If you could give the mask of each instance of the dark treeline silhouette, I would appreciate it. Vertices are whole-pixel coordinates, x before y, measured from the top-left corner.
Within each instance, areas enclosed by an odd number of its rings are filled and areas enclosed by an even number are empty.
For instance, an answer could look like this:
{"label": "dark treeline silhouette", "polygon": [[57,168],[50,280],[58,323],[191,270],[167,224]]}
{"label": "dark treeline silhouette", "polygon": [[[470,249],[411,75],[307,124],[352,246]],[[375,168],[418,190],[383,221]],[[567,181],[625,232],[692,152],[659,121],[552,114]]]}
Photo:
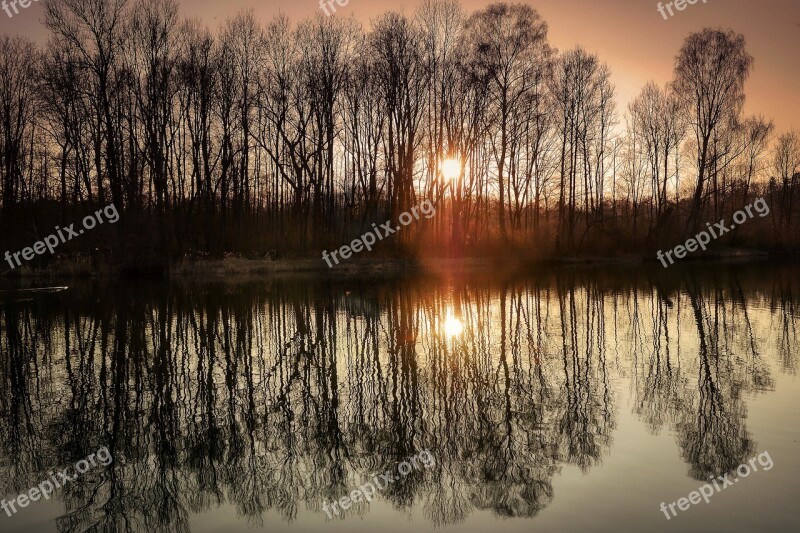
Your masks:
{"label": "dark treeline silhouette", "polygon": [[[309,511],[326,519],[320,506],[421,450],[430,450],[437,465],[401,479],[377,496],[403,511],[415,504],[435,527],[462,522],[476,510],[489,510],[497,516],[533,517],[556,497],[551,480],[563,465],[576,465],[586,474],[609,453],[620,410],[630,406],[651,431],[672,433],[689,472],[700,482],[738,466],[758,449],[747,428],[744,395],[774,391],[775,372],[797,372],[797,277],[795,268],[772,268],[766,278],[761,267],[727,267],[676,273],[669,278],[652,277],[645,271],[544,273],[536,282],[500,281],[437,283],[417,281],[365,287],[313,284],[176,286],[164,291],[159,284],[75,287],[67,299],[57,295],[0,306],[0,492],[16,495],[39,482],[47,471],[68,466],[105,444],[116,458],[112,465],[81,477],[62,493],[67,511],[58,521],[59,531],[189,531],[189,517],[226,504],[234,506],[242,521],[258,525],[269,510],[290,521]],[[463,321],[463,332],[448,335],[443,323],[451,315]],[[348,512],[348,518],[368,512],[369,503],[363,501]]]}
{"label": "dark treeline silhouette", "polygon": [[[763,195],[771,208],[770,217],[751,221],[717,243],[787,249],[798,246],[796,190],[800,179],[800,140],[793,131],[777,135],[769,119],[743,116],[744,84],[754,65],[741,34],[710,28],[688,35],[676,57],[673,80],[663,88],[650,82],[626,109],[618,109],[611,71],[598,56],[579,47],[559,52],[548,41],[547,26],[535,9],[523,4],[494,4],[469,16],[455,0],[424,0],[412,16],[388,12],[364,28],[352,18],[319,16],[294,24],[282,16],[263,22],[246,10],[212,30],[196,19],[182,19],[175,0],[43,0],[50,37],[45,45],[6,36],[0,39],[0,186],[4,244],[23,244],[112,201],[124,216],[113,244],[118,260],[163,261],[186,254],[317,255],[321,247],[340,244],[427,198],[437,204],[437,215],[382,244],[389,253],[408,253],[434,245],[440,254],[478,253],[510,246],[535,254],[610,253],[673,246],[709,221],[716,222]],[[96,248],[99,233],[77,246]]]}

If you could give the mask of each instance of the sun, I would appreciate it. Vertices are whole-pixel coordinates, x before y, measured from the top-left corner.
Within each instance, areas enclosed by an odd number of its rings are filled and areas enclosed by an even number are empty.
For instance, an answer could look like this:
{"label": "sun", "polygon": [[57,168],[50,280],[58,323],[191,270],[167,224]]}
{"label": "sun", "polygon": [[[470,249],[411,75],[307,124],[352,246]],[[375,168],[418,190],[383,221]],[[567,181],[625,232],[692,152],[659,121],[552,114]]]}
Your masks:
{"label": "sun", "polygon": [[445,180],[452,181],[459,177],[462,169],[461,164],[458,159],[452,158],[447,158],[442,161],[441,167],[441,171],[443,176]]}
{"label": "sun", "polygon": [[452,312],[448,312],[448,314],[443,324],[443,329],[445,334],[449,337],[457,337],[462,333],[464,328],[463,323],[459,319],[452,315]]}

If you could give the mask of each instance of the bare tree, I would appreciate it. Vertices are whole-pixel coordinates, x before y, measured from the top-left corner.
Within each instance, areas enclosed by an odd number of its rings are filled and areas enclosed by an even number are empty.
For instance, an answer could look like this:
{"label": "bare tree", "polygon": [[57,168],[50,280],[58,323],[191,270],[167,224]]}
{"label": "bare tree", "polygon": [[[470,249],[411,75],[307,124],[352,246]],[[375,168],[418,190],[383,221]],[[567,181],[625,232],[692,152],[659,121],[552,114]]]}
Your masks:
{"label": "bare tree", "polygon": [[0,184],[5,216],[11,215],[15,206],[26,197],[25,171],[30,165],[31,149],[27,144],[33,133],[35,126],[37,95],[37,75],[36,66],[39,62],[39,53],[33,43],[26,39],[18,37],[3,36],[0,40],[0,115]]}
{"label": "bare tree", "polygon": [[417,151],[423,137],[420,131],[423,114],[423,103],[430,79],[423,66],[420,30],[401,14],[389,13],[376,20],[370,39],[370,44],[375,53],[375,73],[379,82],[387,114],[387,129],[384,140],[385,162],[390,177],[389,188],[390,207],[393,217],[409,208],[414,198],[413,183]]}
{"label": "bare tree", "polygon": [[[133,9],[130,30],[131,36],[126,64],[133,74],[134,92],[138,111],[135,115],[141,122],[143,141],[142,154],[149,170],[149,179],[155,193],[155,204],[157,212],[163,214],[164,209],[169,206],[168,171],[174,140],[172,133],[174,129],[173,113],[175,109],[176,77],[175,71],[178,33],[178,7],[175,0],[138,0]],[[139,189],[135,184],[138,172],[133,172],[130,177],[134,181],[133,190]],[[131,203],[137,202],[136,194],[129,199]]]}
{"label": "bare tree", "polygon": [[506,171],[512,135],[512,112],[532,90],[539,86],[550,65],[551,49],[547,41],[547,25],[536,10],[524,4],[503,4],[497,3],[472,15],[467,22],[467,35],[470,40],[470,55],[479,78],[487,81],[491,95],[490,102],[492,109],[487,118],[498,128],[497,137],[492,138],[493,153],[497,170],[499,196],[498,203],[498,218],[501,237],[506,237]]}
{"label": "bare tree", "polygon": [[655,224],[661,225],[668,205],[668,182],[670,177],[669,166],[670,156],[673,150],[677,150],[683,137],[684,131],[680,107],[677,98],[669,91],[660,89],[655,83],[649,82],[632,104],[633,119],[638,121],[638,128],[642,133],[650,170],[650,188],[652,195],[650,206],[651,212],[650,221],[652,230]]}
{"label": "bare tree", "polygon": [[[576,240],[579,204],[582,205],[587,230],[589,225],[593,194],[592,181],[595,165],[600,169],[603,165],[614,109],[608,99],[613,93],[607,67],[601,64],[596,56],[579,47],[561,54],[552,81],[551,92],[558,115],[560,142],[560,179],[558,209],[557,247],[562,250],[575,248]],[[598,198],[602,197],[602,191],[598,191]]]}
{"label": "bare tree", "polygon": [[781,208],[780,221],[789,226],[792,220],[792,211],[795,193],[800,176],[800,136],[793,131],[782,135],[778,138],[774,153],[773,165],[777,176],[781,181],[782,185],[781,196]]}
{"label": "bare tree", "polygon": [[298,27],[297,41],[301,55],[301,81],[310,100],[313,117],[310,142],[314,145],[310,177],[313,191],[313,210],[315,222],[320,223],[324,213],[329,222],[333,222],[335,196],[334,174],[335,144],[340,123],[338,109],[358,40],[359,27],[353,20],[337,17],[328,17],[318,14],[315,18]]}
{"label": "bare tree", "polygon": [[115,98],[122,80],[121,64],[125,29],[124,16],[127,0],[44,0],[45,17],[44,23],[50,31],[67,42],[70,47],[75,50],[83,66],[92,77],[89,81],[93,86],[98,116],[98,132],[95,149],[95,166],[98,202],[104,203],[104,178],[107,174],[113,202],[121,210],[124,205],[122,182],[121,126],[118,115],[115,111]]}
{"label": "bare tree", "polygon": [[675,93],[689,112],[689,124],[693,130],[697,147],[697,178],[686,230],[687,235],[696,229],[703,206],[704,187],[710,171],[710,152],[712,139],[724,123],[734,120],[740,112],[744,102],[744,83],[751,70],[753,59],[746,51],[744,36],[735,32],[708,28],[687,37],[676,59],[674,89]]}

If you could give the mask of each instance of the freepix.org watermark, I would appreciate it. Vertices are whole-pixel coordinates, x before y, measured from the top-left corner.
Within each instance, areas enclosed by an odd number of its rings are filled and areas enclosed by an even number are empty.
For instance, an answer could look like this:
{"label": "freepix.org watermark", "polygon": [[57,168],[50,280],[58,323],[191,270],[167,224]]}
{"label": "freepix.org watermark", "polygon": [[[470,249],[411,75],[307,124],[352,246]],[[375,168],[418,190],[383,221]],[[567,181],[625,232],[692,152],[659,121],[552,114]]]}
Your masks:
{"label": "freepix.org watermark", "polygon": [[79,461],[74,465],[75,475],[69,475],[70,466],[58,473],[50,472],[49,479],[43,481],[37,486],[9,501],[4,500],[0,501],[0,506],[6,513],[10,517],[18,512],[17,506],[24,508],[30,504],[43,498],[48,501],[55,490],[62,487],[78,478],[80,474],[86,473],[92,467],[111,465],[113,459],[108,448],[104,446],[86,458]]}
{"label": "freepix.org watermark", "polygon": [[93,215],[89,215],[83,219],[82,223],[84,228],[76,231],[74,228],[75,224],[71,224],[65,228],[55,227],[56,233],[49,235],[42,241],[38,241],[31,246],[17,252],[12,253],[6,250],[4,257],[10,266],[12,270],[21,265],[20,256],[26,261],[30,261],[37,255],[42,255],[46,252],[53,254],[56,247],[74,238],[84,234],[86,230],[90,230],[94,228],[99,224],[104,224],[103,214],[110,224],[116,223],[119,219],[119,214],[114,204],[110,204],[104,208],[96,211]]}
{"label": "freepix.org watermark", "polygon": [[425,200],[418,206],[411,207],[410,212],[404,212],[398,217],[401,226],[392,227],[391,220],[387,221],[379,226],[374,223],[372,225],[375,231],[364,234],[359,238],[352,241],[349,245],[345,245],[338,249],[331,252],[323,251],[322,258],[327,264],[329,268],[332,268],[331,258],[338,266],[339,262],[338,254],[343,259],[349,259],[353,253],[358,253],[366,249],[371,252],[373,246],[379,241],[390,235],[395,233],[415,220],[419,220],[420,216],[420,212],[428,219],[432,218],[436,213],[435,207],[430,200]]}
{"label": "freepix.org watermark", "polygon": [[[346,6],[349,2],[349,0],[320,0],[320,7],[327,16],[331,16],[332,14],[336,12],[336,8],[334,7],[334,3],[342,7]],[[330,8],[331,12],[328,12]]]}
{"label": "freepix.org watermark", "polygon": [[376,474],[373,478],[373,483],[369,482],[365,483],[355,490],[337,500],[330,502],[323,501],[322,508],[330,519],[334,515],[339,516],[338,505],[344,511],[348,510],[353,504],[365,501],[371,501],[377,491],[383,490],[392,483],[420,468],[418,461],[427,469],[435,465],[435,458],[428,450],[424,450],[402,462],[398,464],[396,473],[390,470],[380,474]]}
{"label": "freepix.org watermark", "polygon": [[[667,17],[666,11],[668,11],[670,17],[675,15],[672,8],[674,6],[676,10],[681,11],[685,10],[688,5],[692,5],[696,4],[700,0],[675,0],[666,3],[665,6],[661,1],[657,5],[657,9],[664,19],[664,20],[668,20],[668,15]],[[702,3],[706,4],[708,0],[702,0]]]}
{"label": "freepix.org watermark", "polygon": [[665,252],[660,249],[657,253],[657,258],[666,269],[669,266],[665,259],[668,259],[670,265],[674,264],[673,253],[677,259],[683,259],[688,253],[695,252],[699,248],[705,251],[712,239],[716,239],[729,232],[750,219],[754,218],[753,209],[762,218],[770,214],[770,209],[767,203],[763,198],[759,198],[752,204],[746,206],[733,214],[733,220],[735,224],[727,225],[724,219],[716,223],[712,227],[711,223],[707,223],[708,232],[702,231],[693,238],[689,239],[685,243]]}
{"label": "freepix.org watermark", "polygon": [[0,5],[4,11],[5,11],[9,18],[12,18],[15,14],[19,14],[19,10],[17,7],[18,4],[21,8],[28,8],[34,2],[39,2],[39,0],[3,0]]}
{"label": "freepix.org watermark", "polygon": [[[701,499],[708,503],[711,496],[749,476],[751,472],[750,466],[753,472],[759,471],[756,463],[756,459],[765,471],[771,470],[774,464],[767,450],[749,460],[749,465],[743,462],[734,472],[738,475],[732,481],[729,477],[733,473],[726,473],[715,478],[711,475],[709,478],[713,485],[707,483],[688,494],[688,498],[684,497],[678,499],[677,502],[673,502],[668,505],[664,502],[661,503],[660,509],[664,514],[667,520],[678,515],[675,510],[676,504],[680,511],[684,511],[689,510],[690,504],[699,504]],[[667,512],[667,508],[671,511],[672,516]]]}

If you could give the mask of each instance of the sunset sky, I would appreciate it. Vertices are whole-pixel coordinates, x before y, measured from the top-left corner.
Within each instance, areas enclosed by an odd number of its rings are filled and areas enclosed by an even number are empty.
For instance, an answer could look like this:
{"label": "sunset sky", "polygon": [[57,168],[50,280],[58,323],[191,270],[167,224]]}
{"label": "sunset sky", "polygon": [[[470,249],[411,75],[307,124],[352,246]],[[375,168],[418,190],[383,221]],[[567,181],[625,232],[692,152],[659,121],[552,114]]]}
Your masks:
{"label": "sunset sky", "polygon": [[[708,26],[730,28],[745,35],[749,52],[755,57],[755,68],[746,86],[747,101],[745,113],[760,114],[773,119],[779,131],[800,128],[800,103],[797,98],[800,85],[800,0],[709,0],[704,4],[702,0],[665,21],[656,9],[658,1],[648,0],[530,0],[523,2],[535,7],[549,24],[549,41],[559,49],[568,49],[580,44],[609,64],[617,89],[620,112],[650,78],[661,84],[670,79],[675,56],[686,34]],[[213,27],[241,9],[253,8],[265,21],[281,11],[295,20],[321,13],[318,0],[180,0],[182,15],[200,17]],[[375,17],[388,10],[400,10],[411,15],[419,1],[392,2],[385,0],[350,0],[345,7],[336,6],[336,16],[355,16],[366,25]],[[0,32],[21,34],[42,41],[48,35],[40,23],[43,13],[41,5],[33,4],[10,19],[0,10]],[[468,13],[484,7],[490,2],[481,0],[461,0]]]}

